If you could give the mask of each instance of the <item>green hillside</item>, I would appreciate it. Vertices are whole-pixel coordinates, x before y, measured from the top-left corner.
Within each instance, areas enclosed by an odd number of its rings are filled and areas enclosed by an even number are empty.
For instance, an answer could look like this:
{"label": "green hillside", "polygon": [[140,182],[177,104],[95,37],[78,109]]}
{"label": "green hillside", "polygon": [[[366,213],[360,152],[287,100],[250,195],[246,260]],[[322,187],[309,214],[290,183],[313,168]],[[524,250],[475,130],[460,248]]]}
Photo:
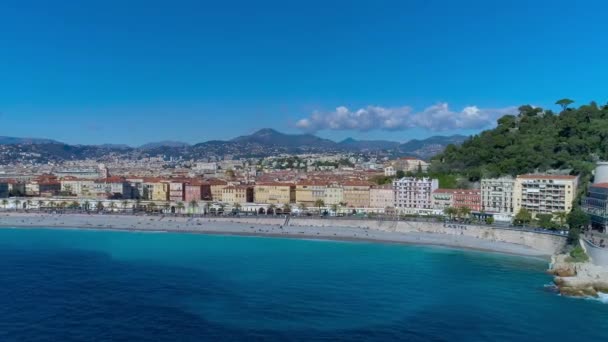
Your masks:
{"label": "green hillside", "polygon": [[497,127],[471,137],[459,146],[449,145],[444,152],[433,158],[432,168],[434,172],[463,174],[471,180],[477,180],[483,177],[493,177],[503,175],[513,175],[557,169],[567,171],[571,174],[582,174],[582,180],[589,179],[595,160],[608,160],[608,105],[601,107],[594,103],[576,108],[566,108],[572,101],[565,99],[557,102],[565,108],[558,114],[551,111],[528,105],[520,106],[518,115],[505,115],[497,121]]}

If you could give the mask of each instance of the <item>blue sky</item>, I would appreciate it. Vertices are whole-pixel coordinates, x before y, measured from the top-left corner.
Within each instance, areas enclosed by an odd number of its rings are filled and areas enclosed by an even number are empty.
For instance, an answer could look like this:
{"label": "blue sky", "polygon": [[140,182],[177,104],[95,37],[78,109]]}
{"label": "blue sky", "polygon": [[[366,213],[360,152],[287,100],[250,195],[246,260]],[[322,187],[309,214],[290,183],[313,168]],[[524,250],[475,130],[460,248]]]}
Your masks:
{"label": "blue sky", "polygon": [[490,125],[496,116],[527,103],[556,109],[555,100],[568,96],[580,104],[594,100],[603,105],[608,99],[606,83],[608,77],[605,15],[608,5],[601,1],[327,1],[115,1],[47,1],[5,0],[0,3],[0,135],[53,138],[70,143],[125,143],[134,145],[166,139],[193,142],[229,138],[267,127],[287,132],[311,132],[337,140],[347,138],[405,140],[441,134],[472,133]]}

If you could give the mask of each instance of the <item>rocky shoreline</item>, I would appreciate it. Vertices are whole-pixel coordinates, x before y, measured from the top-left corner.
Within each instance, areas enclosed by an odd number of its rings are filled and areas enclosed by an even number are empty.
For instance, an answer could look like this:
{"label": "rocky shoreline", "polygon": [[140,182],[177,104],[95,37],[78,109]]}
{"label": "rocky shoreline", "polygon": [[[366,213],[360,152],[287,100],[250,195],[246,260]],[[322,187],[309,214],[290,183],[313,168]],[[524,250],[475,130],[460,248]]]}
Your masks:
{"label": "rocky shoreline", "polygon": [[580,297],[599,297],[599,293],[608,293],[608,269],[595,265],[589,261],[585,262],[573,262],[569,260],[570,256],[566,254],[560,254],[552,257],[551,263],[548,272],[554,276],[554,283],[557,287],[560,294],[567,296]]}

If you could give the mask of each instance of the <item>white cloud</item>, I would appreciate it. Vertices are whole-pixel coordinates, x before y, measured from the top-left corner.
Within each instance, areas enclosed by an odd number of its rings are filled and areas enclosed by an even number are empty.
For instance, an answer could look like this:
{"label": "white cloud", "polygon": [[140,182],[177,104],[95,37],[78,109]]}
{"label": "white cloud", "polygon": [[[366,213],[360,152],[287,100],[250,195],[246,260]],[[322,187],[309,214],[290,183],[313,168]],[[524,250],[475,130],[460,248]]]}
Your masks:
{"label": "white cloud", "polygon": [[485,109],[474,106],[468,106],[459,111],[452,111],[446,103],[440,103],[429,107],[419,112],[414,112],[411,107],[401,107],[387,108],[376,106],[370,106],[353,111],[343,106],[337,108],[333,111],[324,113],[316,111],[310,117],[301,119],[295,123],[297,127],[308,132],[315,132],[321,130],[350,130],[367,131],[380,129],[385,130],[404,130],[412,128],[423,128],[434,131],[442,131],[458,129],[482,129],[493,125],[498,118],[506,114],[517,113],[516,107],[512,107],[493,109]]}

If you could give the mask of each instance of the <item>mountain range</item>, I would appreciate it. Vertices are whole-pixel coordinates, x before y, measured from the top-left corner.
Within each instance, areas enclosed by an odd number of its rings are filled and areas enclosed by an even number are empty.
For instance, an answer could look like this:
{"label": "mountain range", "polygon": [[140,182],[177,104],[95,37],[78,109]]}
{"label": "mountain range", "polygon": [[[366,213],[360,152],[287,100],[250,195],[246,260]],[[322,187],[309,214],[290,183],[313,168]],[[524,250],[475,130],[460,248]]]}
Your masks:
{"label": "mountain range", "polygon": [[[462,135],[442,136],[436,136],[419,140],[411,140],[405,143],[381,140],[358,140],[350,138],[337,142],[310,134],[287,134],[279,132],[273,129],[265,128],[251,134],[224,141],[220,140],[213,140],[192,145],[176,141],[164,141],[148,143],[138,147],[114,144],[94,145],[71,145],[48,139],[0,137],[0,144],[5,146],[4,150],[12,151],[21,155],[25,153],[40,155],[41,159],[48,161],[57,161],[69,159],[100,158],[110,153],[117,155],[128,155],[138,157],[162,155],[188,159],[193,159],[232,155],[236,157],[261,157],[275,155],[283,153],[321,153],[344,152],[379,153],[392,157],[405,156],[415,156],[427,159],[441,152],[450,144],[458,145],[468,138]],[[11,155],[5,153],[4,159]]]}

